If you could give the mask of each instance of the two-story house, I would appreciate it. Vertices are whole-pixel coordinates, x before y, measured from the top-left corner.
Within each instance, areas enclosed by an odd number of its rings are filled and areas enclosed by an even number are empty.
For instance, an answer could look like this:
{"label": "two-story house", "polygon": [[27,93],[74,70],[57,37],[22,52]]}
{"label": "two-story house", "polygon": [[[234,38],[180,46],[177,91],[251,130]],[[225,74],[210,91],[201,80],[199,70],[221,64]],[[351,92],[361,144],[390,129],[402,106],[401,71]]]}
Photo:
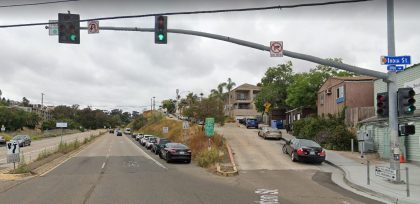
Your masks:
{"label": "two-story house", "polygon": [[356,77],[332,77],[326,80],[319,90],[317,100],[317,114],[320,116],[324,116],[329,114],[334,115],[341,113],[344,107],[349,108],[366,107],[370,107],[373,111],[374,99],[374,80],[377,78],[365,76],[358,76]]}
{"label": "two-story house", "polygon": [[245,83],[237,87],[229,92],[228,95],[229,99],[225,100],[225,114],[233,118],[237,119],[247,117],[255,117],[261,115],[257,110],[254,103],[255,96],[260,92],[260,87],[253,85]]}

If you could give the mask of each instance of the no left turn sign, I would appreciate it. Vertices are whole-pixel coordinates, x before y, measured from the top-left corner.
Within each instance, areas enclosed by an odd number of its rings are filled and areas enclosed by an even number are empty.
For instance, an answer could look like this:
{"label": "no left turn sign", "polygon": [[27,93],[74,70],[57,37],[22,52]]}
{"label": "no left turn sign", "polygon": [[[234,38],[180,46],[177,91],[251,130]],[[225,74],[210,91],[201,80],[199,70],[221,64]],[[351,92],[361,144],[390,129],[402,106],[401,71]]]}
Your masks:
{"label": "no left turn sign", "polygon": [[270,44],[270,56],[273,57],[283,57],[283,41],[271,41]]}

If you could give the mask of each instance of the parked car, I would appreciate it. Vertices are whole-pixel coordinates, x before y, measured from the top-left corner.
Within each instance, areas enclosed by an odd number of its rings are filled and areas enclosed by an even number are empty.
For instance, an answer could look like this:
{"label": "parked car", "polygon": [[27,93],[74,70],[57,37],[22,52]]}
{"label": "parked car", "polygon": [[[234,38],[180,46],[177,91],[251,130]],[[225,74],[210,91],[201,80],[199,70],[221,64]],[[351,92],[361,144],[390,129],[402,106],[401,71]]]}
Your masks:
{"label": "parked car", "polygon": [[319,144],[314,141],[305,139],[293,139],[289,141],[288,140],[284,146],[283,144],[283,153],[288,154],[291,156],[291,160],[294,162],[299,161],[305,161],[318,163],[322,163],[325,159],[326,155],[325,151]]}
{"label": "parked car", "polygon": [[167,163],[170,163],[168,162],[179,160],[189,163],[191,162],[191,150],[185,145],[178,143],[166,143],[161,151],[159,155],[162,159],[166,160]]}
{"label": "parked car", "polygon": [[146,149],[151,149],[153,145],[154,144],[156,143],[158,138],[156,137],[151,137],[146,141],[145,145]]}
{"label": "parked car", "polygon": [[114,133],[114,129],[109,129],[109,133]]}
{"label": "parked car", "polygon": [[135,137],[139,134],[137,133],[132,133],[131,136],[133,138],[137,138]]}
{"label": "parked car", "polygon": [[123,135],[121,131],[117,131],[116,136],[122,136]]}
{"label": "parked car", "polygon": [[200,125],[204,125],[205,124],[204,120],[201,120],[201,119],[197,121],[197,124]]}
{"label": "parked car", "polygon": [[238,122],[241,124],[245,125],[245,120],[247,119],[243,118],[240,118],[239,120],[238,118]]}
{"label": "parked car", "polygon": [[139,143],[143,146],[145,146],[146,141],[151,137],[153,137],[153,135],[145,135],[140,139]]}
{"label": "parked car", "polygon": [[257,128],[258,128],[258,123],[257,119],[253,118],[247,118],[245,122],[246,129],[247,128],[252,128],[250,127]]}
{"label": "parked car", "polygon": [[136,135],[135,140],[138,141],[142,138],[143,138],[144,134],[140,133]]}
{"label": "parked car", "polygon": [[17,141],[20,147],[29,146],[31,145],[31,138],[27,135],[16,135],[16,136],[12,138],[12,140]]}
{"label": "parked car", "polygon": [[0,136],[0,144],[6,144],[6,139],[2,136]]}
{"label": "parked car", "polygon": [[156,143],[154,143],[151,149],[152,152],[156,154],[156,155],[160,153],[161,149],[163,148],[166,143],[170,143],[171,141],[169,139],[163,138],[158,138]]}
{"label": "parked car", "polygon": [[129,128],[125,128],[124,133],[125,134],[129,135],[130,133],[131,135],[131,129]]}
{"label": "parked car", "polygon": [[280,130],[270,127],[263,127],[258,131],[258,135],[263,138],[265,139],[270,138],[276,139],[280,139],[282,138],[282,134]]}

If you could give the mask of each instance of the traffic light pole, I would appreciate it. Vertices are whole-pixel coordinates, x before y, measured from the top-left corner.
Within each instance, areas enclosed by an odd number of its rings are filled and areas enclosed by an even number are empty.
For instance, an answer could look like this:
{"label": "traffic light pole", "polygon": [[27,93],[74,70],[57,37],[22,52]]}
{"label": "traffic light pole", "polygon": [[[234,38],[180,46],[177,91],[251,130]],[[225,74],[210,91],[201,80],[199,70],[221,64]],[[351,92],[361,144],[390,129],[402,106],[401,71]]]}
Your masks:
{"label": "traffic light pole", "polygon": [[[293,58],[299,59],[333,67],[344,70],[357,73],[363,75],[375,77],[388,81],[388,76],[386,73],[368,69],[355,66],[343,63],[336,62],[305,54],[284,50],[283,51],[283,55]],[[178,29],[168,29],[167,32],[170,33],[174,33],[190,35],[204,37],[228,42],[260,50],[265,51],[270,51],[270,47],[263,45],[230,37],[221,35],[203,32],[197,31]],[[100,30],[130,31],[147,32],[153,32],[156,30],[153,28],[125,27],[110,27],[106,26],[104,27],[100,27]],[[86,30],[88,27],[82,27],[80,28]]]}
{"label": "traffic light pole", "polygon": [[[401,183],[400,168],[400,147],[398,133],[397,95],[396,72],[389,71],[387,84],[388,88],[389,114],[389,125],[390,147],[390,168],[396,171],[396,181],[394,182]],[[394,0],[387,0],[387,26],[388,48],[388,56],[395,56],[395,42],[394,19]]]}

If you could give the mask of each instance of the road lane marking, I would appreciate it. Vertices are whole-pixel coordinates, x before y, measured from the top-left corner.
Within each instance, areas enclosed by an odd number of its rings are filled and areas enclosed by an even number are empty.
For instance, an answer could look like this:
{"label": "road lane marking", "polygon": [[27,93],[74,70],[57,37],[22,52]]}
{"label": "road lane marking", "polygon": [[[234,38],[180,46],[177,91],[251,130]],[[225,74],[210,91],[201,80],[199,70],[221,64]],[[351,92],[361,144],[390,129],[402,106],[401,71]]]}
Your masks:
{"label": "road lane marking", "polygon": [[103,169],[105,166],[106,162],[103,162],[101,169]]}
{"label": "road lane marking", "polygon": [[139,147],[135,144],[134,143],[134,142],[127,137],[123,137],[130,141],[129,143],[133,145],[133,146],[141,151],[147,158],[151,160],[159,166],[165,169],[169,169],[166,167],[162,164],[153,158],[148,154],[141,148]]}
{"label": "road lane marking", "polygon": [[260,200],[258,201],[254,201],[254,203],[265,204],[279,204],[278,189],[271,189],[273,190],[267,189],[257,189],[254,193],[260,195]]}

